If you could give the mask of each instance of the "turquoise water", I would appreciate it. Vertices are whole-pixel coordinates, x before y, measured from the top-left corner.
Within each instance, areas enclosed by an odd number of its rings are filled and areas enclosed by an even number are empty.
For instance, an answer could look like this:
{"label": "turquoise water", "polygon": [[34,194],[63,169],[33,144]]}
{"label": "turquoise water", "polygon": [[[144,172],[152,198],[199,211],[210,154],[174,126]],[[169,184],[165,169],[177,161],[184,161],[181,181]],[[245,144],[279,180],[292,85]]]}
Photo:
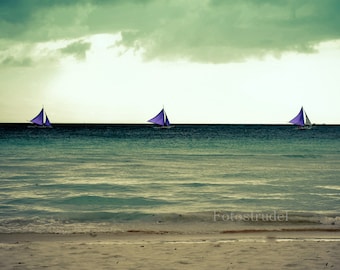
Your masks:
{"label": "turquoise water", "polygon": [[211,221],[214,213],[220,213],[216,217],[255,213],[287,213],[296,219],[332,224],[340,224],[340,126],[317,126],[311,130],[300,131],[291,126],[253,125],[179,125],[171,129],[158,130],[146,125],[55,125],[53,129],[29,129],[24,125],[9,125],[1,124],[0,132],[0,232],[25,231],[59,231],[62,226],[77,224],[72,230],[81,231],[90,224],[111,226],[131,222],[157,222],[165,217],[173,223],[185,221]]}

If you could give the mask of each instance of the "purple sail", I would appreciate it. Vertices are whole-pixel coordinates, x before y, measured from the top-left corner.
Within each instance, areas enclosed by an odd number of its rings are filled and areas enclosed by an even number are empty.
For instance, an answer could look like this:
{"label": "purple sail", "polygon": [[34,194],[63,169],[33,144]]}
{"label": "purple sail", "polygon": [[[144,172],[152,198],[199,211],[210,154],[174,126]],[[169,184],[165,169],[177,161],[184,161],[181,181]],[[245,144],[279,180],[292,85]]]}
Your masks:
{"label": "purple sail", "polygon": [[299,126],[303,126],[305,125],[304,118],[304,111],[302,106],[301,109],[297,116],[293,118],[293,119],[289,121],[291,123]]}
{"label": "purple sail", "polygon": [[44,121],[43,122],[44,114],[44,109],[42,109],[38,115],[31,120],[32,123],[38,125],[43,125]]}
{"label": "purple sail", "polygon": [[170,122],[166,114],[165,117],[165,124],[166,126],[170,126]]}
{"label": "purple sail", "polygon": [[[44,112],[44,108],[42,108],[42,109],[37,116],[32,119],[31,122],[37,126],[42,127],[52,127],[51,123],[47,116],[48,115]],[[45,115],[45,123],[44,120],[44,113]]]}
{"label": "purple sail", "polygon": [[45,126],[49,126],[48,127],[52,126],[47,116],[47,113],[46,115]]}
{"label": "purple sail", "polygon": [[168,119],[164,110],[163,108],[157,115],[149,120],[147,121],[157,125],[162,126],[170,126],[170,124],[169,119]]}

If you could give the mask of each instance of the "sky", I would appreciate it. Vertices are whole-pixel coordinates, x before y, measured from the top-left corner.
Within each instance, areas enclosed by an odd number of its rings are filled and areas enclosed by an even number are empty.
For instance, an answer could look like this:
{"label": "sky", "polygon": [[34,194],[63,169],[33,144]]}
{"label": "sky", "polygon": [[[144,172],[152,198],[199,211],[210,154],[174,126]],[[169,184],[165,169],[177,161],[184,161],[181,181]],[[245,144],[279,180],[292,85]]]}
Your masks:
{"label": "sky", "polygon": [[121,0],[0,0],[0,123],[28,123],[44,106],[51,123],[145,123],[164,107],[172,123],[270,124],[286,124],[304,107],[311,121],[317,124],[340,124],[340,1],[335,0]]}

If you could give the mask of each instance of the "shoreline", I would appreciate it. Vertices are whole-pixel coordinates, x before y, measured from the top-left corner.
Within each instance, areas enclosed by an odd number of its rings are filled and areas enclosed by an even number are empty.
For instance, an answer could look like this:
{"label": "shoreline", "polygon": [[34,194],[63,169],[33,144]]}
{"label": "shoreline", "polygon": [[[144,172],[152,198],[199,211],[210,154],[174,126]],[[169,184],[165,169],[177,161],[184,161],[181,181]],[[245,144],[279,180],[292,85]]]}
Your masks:
{"label": "shoreline", "polygon": [[163,217],[161,216],[152,220],[119,222],[65,222],[61,221],[53,222],[49,220],[46,222],[39,220],[36,222],[28,222],[17,220],[10,222],[0,224],[0,235],[5,234],[23,234],[27,233],[46,234],[61,234],[110,233],[115,234],[119,233],[142,232],[153,234],[208,234],[229,233],[274,232],[305,232],[309,231],[313,232],[340,232],[340,228],[339,217],[328,218],[327,222],[322,222],[317,218],[310,220],[306,217],[302,220],[299,218],[286,221],[244,221],[235,219],[233,222],[228,220],[206,221],[209,219],[195,220],[188,221],[183,215],[180,219]]}

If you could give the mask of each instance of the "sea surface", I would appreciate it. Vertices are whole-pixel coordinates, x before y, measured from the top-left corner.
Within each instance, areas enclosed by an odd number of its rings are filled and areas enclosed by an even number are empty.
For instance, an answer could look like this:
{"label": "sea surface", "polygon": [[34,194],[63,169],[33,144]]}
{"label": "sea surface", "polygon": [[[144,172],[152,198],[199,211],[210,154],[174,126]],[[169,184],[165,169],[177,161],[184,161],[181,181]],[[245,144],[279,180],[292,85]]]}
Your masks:
{"label": "sea surface", "polygon": [[291,125],[180,125],[170,129],[154,129],[150,125],[56,124],[52,129],[28,128],[26,124],[0,124],[0,233],[27,232],[73,233],[91,231],[116,231],[137,228],[142,224],[162,229],[166,225],[186,225],[190,228],[217,228],[250,225],[258,227],[276,224],[283,226],[287,224],[340,227],[340,126],[332,125],[315,126],[310,130],[297,130]]}

